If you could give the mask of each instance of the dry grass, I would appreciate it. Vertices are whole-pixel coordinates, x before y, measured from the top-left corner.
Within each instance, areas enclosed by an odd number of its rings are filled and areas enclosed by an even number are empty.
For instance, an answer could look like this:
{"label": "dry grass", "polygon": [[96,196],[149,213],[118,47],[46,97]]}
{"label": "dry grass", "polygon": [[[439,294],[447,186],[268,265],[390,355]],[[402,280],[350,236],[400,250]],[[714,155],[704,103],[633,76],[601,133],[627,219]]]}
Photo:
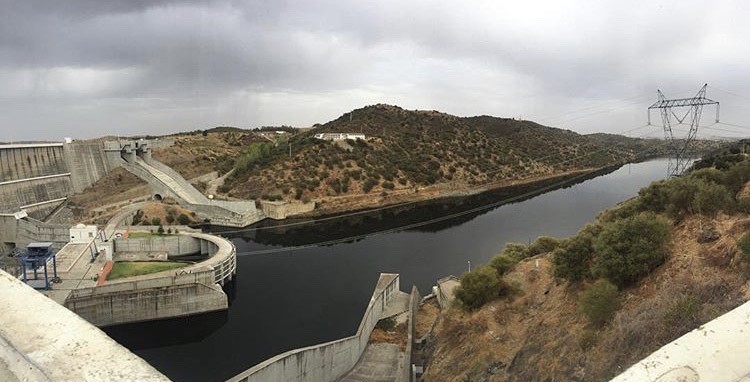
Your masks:
{"label": "dry grass", "polygon": [[[512,300],[498,300],[471,314],[452,309],[434,330],[437,340],[431,346],[432,352],[426,376],[429,381],[461,381],[465,380],[512,381],[546,380],[591,381],[607,380],[660,347],[704,323],[734,308],[750,298],[745,281],[746,265],[737,261],[735,242],[750,221],[746,216],[721,215],[716,219],[690,217],[682,221],[675,229],[669,257],[666,263],[637,285],[621,292],[623,303],[612,321],[601,328],[591,327],[578,305],[581,286],[555,280],[552,275],[549,256],[540,257],[538,270],[534,260],[523,261],[508,276],[521,286],[523,294]],[[695,240],[705,225],[713,225],[721,236],[716,242],[700,244]]]}
{"label": "dry grass", "polygon": [[415,334],[415,338],[422,338],[427,334],[432,327],[440,312],[440,309],[436,298],[431,298],[420,305],[416,315]]}
{"label": "dry grass", "polygon": [[407,327],[406,323],[402,323],[389,330],[386,330],[376,327],[372,332],[369,339],[369,343],[386,343],[397,344],[403,352],[406,348],[407,338]]}

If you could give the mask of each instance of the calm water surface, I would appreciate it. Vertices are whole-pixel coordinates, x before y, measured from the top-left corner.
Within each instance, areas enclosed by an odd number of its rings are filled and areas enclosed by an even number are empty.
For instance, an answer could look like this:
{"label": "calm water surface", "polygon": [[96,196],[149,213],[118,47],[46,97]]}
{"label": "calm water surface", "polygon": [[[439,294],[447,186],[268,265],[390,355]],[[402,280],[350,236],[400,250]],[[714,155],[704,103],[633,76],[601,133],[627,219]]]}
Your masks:
{"label": "calm water surface", "polygon": [[383,212],[298,226],[227,234],[238,248],[238,274],[235,283],[228,288],[231,298],[229,311],[186,318],[108,328],[109,334],[171,378],[180,381],[215,381],[224,380],[271,356],[291,349],[344,337],[355,332],[380,272],[400,273],[402,290],[407,291],[413,283],[425,295],[437,279],[450,274],[459,275],[467,269],[468,262],[475,266],[484,263],[508,242],[527,242],[541,235],[564,237],[572,235],[604,209],[635,195],[640,188],[666,176],[668,160],[654,160],[625,166],[610,173],[518,202],[484,210],[411,230],[374,235],[357,240],[324,246],[298,247],[335,238],[344,238],[380,231],[461,211],[501,200],[504,195],[488,195]]}

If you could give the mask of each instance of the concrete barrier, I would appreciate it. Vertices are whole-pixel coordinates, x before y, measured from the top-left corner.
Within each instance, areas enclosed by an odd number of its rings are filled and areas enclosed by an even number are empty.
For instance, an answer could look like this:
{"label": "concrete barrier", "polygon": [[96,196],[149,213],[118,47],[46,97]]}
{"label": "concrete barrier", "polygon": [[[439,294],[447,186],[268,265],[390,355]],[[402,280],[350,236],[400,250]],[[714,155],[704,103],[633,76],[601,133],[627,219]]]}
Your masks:
{"label": "concrete barrier", "polygon": [[409,314],[407,330],[407,342],[404,357],[403,374],[399,376],[399,381],[404,382],[408,382],[412,380],[412,356],[416,322],[415,322],[419,305],[421,298],[420,294],[416,286],[413,286],[410,294],[409,307]]}
{"label": "concrete barrier", "polygon": [[0,271],[0,306],[2,306],[2,322],[0,332],[0,379],[10,381],[16,380],[30,381],[168,381],[168,379],[143,360],[110,338],[103,332],[81,318],[7,273]]}
{"label": "concrete barrier", "polygon": [[205,253],[202,249],[201,240],[197,238],[185,235],[166,235],[164,236],[156,236],[141,238],[118,238],[114,239],[114,249],[115,253],[127,253],[134,252],[138,253],[157,252],[166,252],[172,256],[199,254],[209,254],[208,250]]}
{"label": "concrete barrier", "polygon": [[289,351],[271,358],[233,377],[228,381],[252,382],[274,381],[278,382],[327,381],[335,381],[344,375],[354,367],[364,351],[373,328],[379,320],[386,305],[399,289],[399,276],[395,274],[381,274],[375,289],[356,333],[352,336],[321,344]]}
{"label": "concrete barrier", "polygon": [[177,317],[227,309],[228,305],[227,298],[221,287],[213,283],[214,273],[211,269],[188,274],[115,283],[89,288],[74,289],[65,301],[66,307],[96,326],[105,326]]}
{"label": "concrete barrier", "polygon": [[261,207],[264,214],[270,218],[277,220],[281,220],[291,216],[297,215],[313,211],[316,205],[315,202],[302,203],[302,202],[272,201],[265,201],[261,201]]}

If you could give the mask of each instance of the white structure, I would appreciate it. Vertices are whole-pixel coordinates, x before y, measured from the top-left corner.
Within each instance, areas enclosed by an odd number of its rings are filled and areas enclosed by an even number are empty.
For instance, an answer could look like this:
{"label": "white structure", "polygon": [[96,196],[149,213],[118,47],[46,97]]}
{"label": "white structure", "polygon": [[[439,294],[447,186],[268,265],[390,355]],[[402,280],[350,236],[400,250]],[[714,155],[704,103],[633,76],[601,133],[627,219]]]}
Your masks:
{"label": "white structure", "polygon": [[367,139],[365,135],[360,133],[318,133],[320,134],[315,134],[315,138],[323,140],[337,141],[350,139],[355,140],[361,139],[363,140]]}
{"label": "white structure", "polygon": [[96,237],[98,230],[97,226],[91,225],[78,224],[75,226],[70,228],[70,234],[69,239],[70,243],[77,244],[88,244]]}
{"label": "white structure", "polygon": [[750,301],[671,342],[634,365],[615,378],[610,382],[743,382],[750,381],[750,365],[747,354],[750,350]]}

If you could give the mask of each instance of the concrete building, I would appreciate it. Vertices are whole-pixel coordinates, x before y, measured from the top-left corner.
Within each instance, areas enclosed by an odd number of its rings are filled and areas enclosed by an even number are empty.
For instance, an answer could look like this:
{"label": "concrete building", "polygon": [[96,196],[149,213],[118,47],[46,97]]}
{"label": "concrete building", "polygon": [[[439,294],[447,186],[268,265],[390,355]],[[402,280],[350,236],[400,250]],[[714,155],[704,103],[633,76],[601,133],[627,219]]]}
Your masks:
{"label": "concrete building", "polygon": [[366,138],[365,134],[357,133],[321,133],[313,135],[315,138],[323,140],[336,141],[351,139],[354,140],[358,140],[360,139],[365,140]]}
{"label": "concrete building", "polygon": [[80,244],[87,243],[94,239],[97,235],[98,229],[96,225],[90,225],[78,224],[70,228],[70,237],[69,242],[75,244]]}

